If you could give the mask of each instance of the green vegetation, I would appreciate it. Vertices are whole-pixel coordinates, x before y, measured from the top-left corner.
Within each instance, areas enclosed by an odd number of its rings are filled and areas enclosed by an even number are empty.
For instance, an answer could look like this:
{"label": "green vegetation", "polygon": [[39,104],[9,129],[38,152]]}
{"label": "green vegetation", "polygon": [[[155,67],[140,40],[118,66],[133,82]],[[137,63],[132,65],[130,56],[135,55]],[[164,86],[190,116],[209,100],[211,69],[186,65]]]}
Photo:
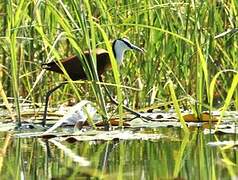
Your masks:
{"label": "green vegetation", "polygon": [[[57,61],[74,53],[80,55],[82,51],[99,47],[107,48],[112,56],[111,46],[109,41],[117,38],[127,36],[132,42],[147,50],[144,55],[132,53],[127,53],[124,65],[119,71],[112,58],[113,70],[106,73],[104,81],[115,85],[108,88],[117,95],[118,101],[122,103],[125,99],[129,100],[130,107],[139,108],[162,102],[179,99],[186,97],[192,101],[187,102],[185,108],[193,110],[198,113],[204,110],[212,110],[220,108],[226,109],[238,109],[238,91],[236,87],[238,81],[237,68],[238,64],[237,37],[236,31],[238,2],[234,0],[224,1],[195,1],[191,0],[183,1],[146,0],[138,1],[131,0],[125,1],[104,1],[100,0],[66,1],[61,0],[43,1],[8,0],[0,2],[0,19],[1,35],[0,39],[1,81],[4,91],[1,95],[6,105],[5,93],[8,97],[14,97],[18,117],[20,117],[20,103],[27,100],[33,103],[43,102],[45,93],[57,83],[65,80],[57,74],[42,71],[41,64],[53,60]],[[106,114],[104,93],[98,81],[96,69],[87,72],[92,81],[74,83],[66,76],[69,85],[55,92],[51,100],[51,105],[57,105],[70,98],[86,98],[96,102],[101,107],[102,113]],[[167,83],[170,83],[170,88],[174,87],[175,95],[172,99]],[[121,105],[118,112],[122,113]],[[229,28],[234,30],[228,32]],[[129,87],[126,90],[123,86]]]}
{"label": "green vegetation", "polygon": [[[180,1],[158,0],[126,0],[122,1],[88,0],[2,0],[0,6],[0,100],[6,107],[12,119],[17,118],[18,126],[22,125],[20,119],[23,109],[23,103],[29,102],[35,108],[35,112],[43,111],[46,91],[67,80],[68,84],[57,90],[51,97],[50,106],[55,107],[71,100],[87,99],[95,103],[103,116],[108,118],[112,114],[107,108],[109,100],[102,86],[103,82],[119,102],[118,108],[112,112],[121,115],[124,111],[122,105],[126,101],[131,109],[138,109],[148,107],[157,108],[161,106],[167,111],[171,101],[183,128],[167,128],[150,129],[150,133],[156,133],[162,139],[150,140],[130,140],[126,141],[115,139],[111,141],[78,141],[74,144],[61,143],[61,138],[53,138],[45,142],[40,138],[13,138],[12,134],[2,132],[0,142],[2,149],[0,164],[0,176],[6,179],[10,177],[36,179],[40,177],[51,178],[62,178],[92,177],[100,179],[126,179],[131,176],[137,179],[172,179],[176,178],[187,179],[191,177],[195,179],[224,179],[237,178],[237,140],[237,119],[234,114],[230,127],[225,124],[230,130],[229,135],[214,134],[210,132],[206,135],[195,126],[188,127],[181,113],[183,109],[192,110],[199,117],[203,111],[221,110],[219,124],[227,110],[238,110],[238,43],[237,39],[238,33],[236,26],[238,22],[238,0],[207,0],[203,1],[189,0]],[[41,68],[41,64],[54,60],[60,64],[60,59],[73,55],[81,56],[84,50],[92,50],[93,62],[84,62],[84,68],[89,80],[85,81],[72,81],[66,73],[64,77],[56,73],[47,72]],[[119,37],[127,37],[134,44],[146,50],[144,54],[129,52],[125,55],[124,65],[118,69],[110,44]],[[112,70],[105,73],[103,77],[104,81],[100,82],[96,71],[95,50],[96,46],[107,49],[111,58]],[[230,142],[224,145],[207,145],[213,141]],[[89,166],[80,164],[83,156],[92,164]],[[223,128],[204,123],[204,127]]]}

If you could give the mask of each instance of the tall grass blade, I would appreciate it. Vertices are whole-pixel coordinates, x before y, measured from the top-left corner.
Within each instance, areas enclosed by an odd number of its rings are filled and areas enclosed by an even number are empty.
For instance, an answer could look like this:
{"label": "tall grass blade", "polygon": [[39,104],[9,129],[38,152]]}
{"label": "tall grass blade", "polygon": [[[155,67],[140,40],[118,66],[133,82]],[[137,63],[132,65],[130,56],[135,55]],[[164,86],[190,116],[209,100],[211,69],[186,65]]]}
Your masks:
{"label": "tall grass blade", "polygon": [[189,131],[185,121],[183,118],[177,98],[174,90],[174,86],[171,80],[169,80],[167,85],[168,85],[169,90],[171,95],[171,98],[173,102],[174,107],[180,121],[183,129],[186,134],[190,132]]}

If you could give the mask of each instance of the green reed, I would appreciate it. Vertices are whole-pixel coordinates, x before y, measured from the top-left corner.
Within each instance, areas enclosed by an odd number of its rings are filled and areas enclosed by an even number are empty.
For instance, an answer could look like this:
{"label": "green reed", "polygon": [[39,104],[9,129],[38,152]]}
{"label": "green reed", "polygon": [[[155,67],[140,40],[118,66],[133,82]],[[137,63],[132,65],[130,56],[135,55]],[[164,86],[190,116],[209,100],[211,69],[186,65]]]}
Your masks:
{"label": "green reed", "polygon": [[[102,47],[110,50],[110,44],[108,40],[113,40],[117,38],[126,36],[134,43],[142,47],[147,51],[144,55],[128,52],[125,57],[124,65],[118,69],[112,57],[113,70],[105,73],[105,81],[115,86],[108,86],[112,94],[116,94],[120,105],[126,99],[128,100],[128,104],[134,108],[139,108],[171,100],[172,98],[165,85],[171,80],[177,99],[188,97],[193,100],[187,108],[192,110],[199,114],[204,110],[213,110],[222,107],[226,109],[238,109],[238,92],[236,86],[237,59],[237,33],[232,33],[216,38],[220,34],[231,28],[235,28],[238,2],[234,1],[197,1],[191,0],[174,2],[163,0],[155,1],[143,0],[138,2],[134,0],[124,1],[103,1],[99,0],[89,1],[27,1],[16,1],[12,0],[0,3],[4,18],[0,20],[1,28],[1,54],[2,64],[7,70],[3,72],[2,82],[4,90],[8,96],[14,96],[17,111],[20,118],[20,97],[35,102],[43,102],[45,92],[57,83],[64,81],[58,74],[41,71],[41,63],[54,60],[60,64],[60,59],[73,54],[81,55],[84,50],[89,49],[93,50],[97,47]],[[96,72],[95,53],[92,53],[92,62],[84,62],[86,73],[91,81],[80,85],[80,87],[65,74],[69,85],[56,92],[50,102],[55,105],[69,98],[62,94],[72,94],[79,99],[86,98],[97,102],[103,114],[107,116],[106,106],[107,98],[103,96],[104,92],[101,86]],[[121,88],[122,86],[132,87],[130,89]],[[118,111],[122,114],[122,107],[120,106]]]}
{"label": "green reed", "polygon": [[19,85],[20,81],[19,74],[19,65],[22,60],[23,62],[22,56],[23,58],[22,52],[22,48],[21,44],[19,44],[17,39],[20,33],[18,32],[20,31],[19,26],[23,23],[24,23],[26,17],[26,13],[29,3],[22,0],[18,2],[18,8],[15,8],[14,5],[12,1],[8,1],[6,9],[7,17],[6,38],[5,36],[6,47],[9,51],[10,65],[11,84],[12,88],[9,88],[12,90],[15,102],[16,109],[18,122],[18,126],[22,125],[21,124],[20,117],[19,90],[20,86]]}

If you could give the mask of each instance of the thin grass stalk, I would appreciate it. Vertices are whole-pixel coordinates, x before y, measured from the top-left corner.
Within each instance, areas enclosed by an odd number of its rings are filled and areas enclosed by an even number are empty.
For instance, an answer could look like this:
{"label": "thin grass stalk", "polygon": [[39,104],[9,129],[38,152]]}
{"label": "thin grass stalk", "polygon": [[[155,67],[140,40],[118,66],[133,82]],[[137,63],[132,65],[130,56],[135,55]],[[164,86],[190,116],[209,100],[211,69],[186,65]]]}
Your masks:
{"label": "thin grass stalk", "polygon": [[123,141],[119,143],[119,156],[120,154],[119,158],[118,173],[117,180],[123,180],[124,169],[125,165],[124,167],[126,161],[124,152],[125,152],[125,145]]}
{"label": "thin grass stalk", "polygon": [[[69,83],[73,89],[77,97],[80,99],[80,96],[76,88],[71,79],[68,75],[63,66],[60,60],[60,55],[54,48],[54,46],[52,46],[43,29],[42,26],[37,26],[36,28],[37,30],[40,34],[46,47],[50,47],[51,49],[51,51],[56,58],[56,59],[66,78]],[[58,21],[62,27],[65,31],[67,37],[74,47],[78,49],[76,50],[82,52],[73,38],[70,38],[73,37],[73,36],[69,27],[70,27],[68,23],[62,18],[61,18],[60,14],[58,14],[59,12],[54,5],[49,2],[47,4],[51,11],[56,17],[59,21]],[[40,14],[36,13],[39,15],[37,15],[38,23],[41,24],[41,19]]]}
{"label": "thin grass stalk", "polygon": [[204,141],[204,137],[203,133],[199,133],[198,138],[199,140],[198,145],[199,143],[198,147],[199,145],[198,151],[199,149],[199,154],[198,158],[199,160],[199,175],[200,179],[203,178],[205,179],[209,179],[206,175],[210,174],[207,171],[210,169],[205,166],[209,165],[207,164],[205,154],[206,154],[205,152]]}
{"label": "thin grass stalk", "polygon": [[214,158],[214,156],[215,158],[214,153],[210,153],[213,155],[209,157],[213,157],[211,159],[211,163],[210,163],[212,166],[211,171],[211,175],[210,175],[212,180],[214,180],[219,179],[217,177],[215,163],[216,162]]}
{"label": "thin grass stalk", "polygon": [[215,90],[216,82],[217,82],[219,77],[223,75],[221,74],[224,74],[229,72],[236,73],[234,74],[238,73],[238,72],[234,70],[228,70],[230,69],[226,70],[225,70],[217,72],[214,77],[213,77],[209,86],[209,95],[210,93],[209,98],[210,96],[209,105],[209,109],[210,111],[214,110],[213,105],[213,99]]}
{"label": "thin grass stalk", "polygon": [[224,115],[228,108],[231,102],[233,96],[238,84],[238,73],[234,75],[230,89],[228,91],[227,96],[226,98],[223,106],[222,109],[219,119],[217,123],[217,127],[216,125],[215,131],[217,131],[220,123],[221,123],[222,119],[223,119]]}
{"label": "thin grass stalk", "polygon": [[114,77],[116,85],[118,86],[116,87],[118,99],[119,104],[118,108],[119,114],[119,126],[122,126],[123,124],[122,113],[123,115],[123,109],[122,105],[123,99],[121,90],[120,86],[121,84],[120,80],[120,76],[117,63],[113,54],[112,48],[108,38],[105,32],[99,24],[95,23],[95,24],[100,31],[102,35],[106,45],[109,55],[112,67]]}
{"label": "thin grass stalk", "polygon": [[12,1],[9,1],[7,9],[8,15],[8,22],[7,33],[6,35],[10,50],[11,62],[11,70],[12,84],[14,99],[15,104],[16,108],[17,118],[17,126],[20,127],[21,125],[20,102],[19,104],[19,71],[17,55],[17,39],[16,39],[18,31],[17,27],[18,28],[23,20],[24,20],[25,16],[24,14],[26,10],[29,3],[24,3],[24,0],[21,0],[18,4],[17,8],[14,15],[12,13],[14,10],[14,5]]}
{"label": "thin grass stalk", "polygon": [[[204,96],[203,92],[204,90],[203,86],[205,86],[206,94],[206,96],[208,100],[210,99],[209,96],[209,83],[208,76],[209,78],[208,69],[207,63],[204,57],[201,49],[198,43],[199,42],[196,42],[197,44],[198,53],[200,62],[198,62],[200,71],[199,76],[200,76],[199,79],[199,85],[200,89],[199,91],[201,94],[199,99],[199,103],[201,106],[199,108],[199,113],[198,111],[199,115],[202,111],[202,107]],[[203,81],[203,76],[205,80],[205,84]]]}
{"label": "thin grass stalk", "polygon": [[235,98],[234,103],[235,109],[238,110],[238,90],[236,90],[234,96],[234,100]]}
{"label": "thin grass stalk", "polygon": [[4,91],[1,79],[1,76],[0,78],[0,97],[2,98],[3,102],[3,103],[8,111],[12,120],[15,121],[16,119],[13,112],[10,104],[7,98],[5,91]]}
{"label": "thin grass stalk", "polygon": [[200,60],[198,56],[197,55],[197,59],[196,63],[197,67],[196,78],[196,98],[198,102],[198,103],[195,104],[196,112],[197,113],[196,116],[199,117],[199,115],[200,115],[202,111],[203,99],[203,83],[204,77],[201,64],[200,65]]}
{"label": "thin grass stalk", "polygon": [[[92,71],[93,77],[93,82],[99,82],[99,79],[97,71],[96,50],[95,52],[96,46],[96,39],[95,34],[96,34],[94,26],[94,22],[92,18],[93,17],[91,11],[90,5],[88,0],[84,0],[84,2],[86,6],[88,12],[89,22],[91,31],[90,35],[91,33],[92,49],[92,53],[93,51],[92,57],[93,55],[92,61],[93,65],[91,67],[93,68],[89,69]],[[108,121],[108,115],[107,113],[105,100],[103,96],[101,85],[102,84],[93,83],[94,92],[96,97],[98,98],[101,109],[103,113],[103,116],[107,119],[103,119],[104,121]],[[105,123],[106,125],[106,122]]]}
{"label": "thin grass stalk", "polygon": [[156,27],[150,25],[138,24],[128,23],[124,23],[116,26],[119,26],[117,27],[126,26],[133,27],[137,26],[142,28],[154,30],[159,32],[163,32],[165,34],[171,35],[171,36],[176,38],[179,39],[180,39],[187,43],[191,45],[194,45],[194,42],[193,42],[189,39],[181,35],[170,31],[162,28]]}
{"label": "thin grass stalk", "polygon": [[16,55],[16,36],[15,38],[13,34],[9,39],[10,48],[11,56],[11,65],[12,83],[13,91],[15,106],[16,106],[17,118],[17,122],[18,122],[17,126],[20,127],[21,125],[21,115],[20,110],[19,93],[19,85],[18,67]]}
{"label": "thin grass stalk", "polygon": [[[52,3],[49,3],[52,13],[56,16],[59,21],[58,21],[61,25],[65,31],[67,37],[71,44],[75,49],[81,57],[82,51],[75,40],[76,39],[72,33],[72,31],[68,22],[66,19],[62,18],[63,16],[56,8]],[[86,73],[88,77],[94,81],[96,78],[96,81],[99,81],[98,74],[97,76],[95,62],[89,62],[82,60],[82,62],[85,67]],[[106,118],[107,116],[105,108],[105,103],[102,94],[101,88],[95,87],[98,84],[93,84],[93,90],[96,97],[99,97],[99,101],[102,107],[104,113],[102,114],[106,114]],[[91,48],[90,45],[90,37],[89,33],[88,28],[82,28],[86,31],[85,32],[84,34],[86,38],[85,39],[90,50],[91,49],[95,49],[95,40],[93,41],[94,43],[93,43],[94,48]],[[60,60],[57,60],[59,65],[66,76],[68,81],[72,86],[72,81],[67,74]],[[91,28],[92,39],[95,39],[94,35],[95,34],[93,28]],[[71,17],[69,12],[67,10],[67,15]],[[86,25],[82,19],[81,23]],[[90,10],[88,10],[89,12],[89,18],[90,16]],[[95,51],[93,51],[94,55],[95,56]],[[93,65],[90,65],[90,63],[93,63]],[[91,59],[96,59],[94,56],[94,58]],[[89,5],[88,8],[90,8]],[[98,91],[99,92],[99,96],[98,93]],[[98,90],[96,89],[99,89],[99,91]]]}
{"label": "thin grass stalk", "polygon": [[[58,21],[62,27],[65,31],[66,36],[68,40],[69,40],[71,44],[77,51],[78,52],[82,52],[82,51],[75,40],[74,35],[72,33],[69,23],[64,19],[62,15],[53,4],[49,4],[50,6],[48,7],[52,8],[51,11],[57,18]],[[60,58],[58,58],[56,59],[59,65],[71,87],[72,87],[78,98],[79,99],[81,99],[79,94],[73,82],[65,70],[65,69],[62,64],[60,60]],[[54,51],[53,51],[55,56],[57,54],[58,57],[60,57],[60,54],[59,54]]]}
{"label": "thin grass stalk", "polygon": [[184,119],[181,112],[178,102],[174,89],[174,86],[171,80],[169,80],[166,86],[168,85],[168,86],[170,93],[173,103],[175,110],[180,121],[183,129],[186,134],[190,133],[189,132],[188,128]]}
{"label": "thin grass stalk", "polygon": [[[31,91],[32,87],[33,80],[35,76],[35,72],[34,74],[32,71],[35,67],[33,62],[37,51],[34,47],[37,43],[34,39],[36,37],[35,34],[34,24],[34,20],[33,18],[31,19],[28,18],[30,22],[29,25],[30,31],[28,35],[33,39],[31,40],[29,40],[29,46],[25,45],[22,47],[22,57],[28,60],[28,63],[23,60],[22,65],[23,63],[23,71],[26,73],[22,76],[25,76],[22,84],[23,84],[23,88],[24,87],[26,87],[26,92],[28,93]],[[34,15],[34,4],[32,1],[29,5],[29,13],[30,17],[33,17]],[[34,104],[39,101],[39,98],[33,94],[30,94],[30,97],[33,104]],[[24,51],[26,48],[27,54],[24,53]],[[25,90],[24,88],[23,89]]]}
{"label": "thin grass stalk", "polygon": [[[7,83],[9,82],[9,78],[8,76],[4,76],[3,73],[4,71],[3,66],[8,67],[7,57],[7,53],[4,45],[1,44],[1,50],[2,58],[1,73],[0,71],[1,78],[0,76],[2,83],[8,81]],[[8,3],[4,3],[3,8],[2,6],[2,10],[4,14],[2,21],[2,27],[1,31],[2,29],[1,35],[3,39],[3,40],[1,41],[6,43],[5,39],[6,35],[7,28],[8,24],[6,23],[8,23],[7,16],[8,7]],[[6,95],[9,94],[9,90],[11,88],[6,89]],[[3,87],[4,89],[4,86]]]}
{"label": "thin grass stalk", "polygon": [[[227,155],[226,149],[223,147],[218,147],[224,164],[225,164],[225,168],[226,168],[231,178],[232,177],[236,177],[237,175],[237,166],[236,162],[232,162]],[[218,141],[220,141],[218,137],[216,135],[215,137],[216,141],[220,142]],[[238,76],[237,74],[236,76]]]}
{"label": "thin grass stalk", "polygon": [[179,150],[178,157],[176,159],[175,165],[173,173],[173,177],[175,178],[178,177],[179,173],[182,168],[184,161],[184,157],[186,153],[187,146],[189,145],[190,141],[189,137],[191,136],[187,133],[186,132],[184,137],[183,137],[181,145]]}
{"label": "thin grass stalk", "polygon": [[22,169],[20,168],[22,167],[21,164],[22,157],[21,144],[22,140],[23,139],[19,138],[17,139],[16,140],[16,144],[17,142],[16,149],[16,153],[15,151],[16,155],[16,159],[15,164],[17,164],[17,169],[15,169],[14,177],[20,177]]}
{"label": "thin grass stalk", "polygon": [[101,144],[97,150],[98,151],[94,154],[93,163],[97,165],[97,167],[102,167],[100,172],[99,173],[98,169],[95,169],[93,173],[94,174],[98,175],[100,178],[98,179],[103,179],[105,175],[107,170],[107,166],[106,166],[109,156],[111,148],[111,143],[112,142],[108,141],[103,144]]}

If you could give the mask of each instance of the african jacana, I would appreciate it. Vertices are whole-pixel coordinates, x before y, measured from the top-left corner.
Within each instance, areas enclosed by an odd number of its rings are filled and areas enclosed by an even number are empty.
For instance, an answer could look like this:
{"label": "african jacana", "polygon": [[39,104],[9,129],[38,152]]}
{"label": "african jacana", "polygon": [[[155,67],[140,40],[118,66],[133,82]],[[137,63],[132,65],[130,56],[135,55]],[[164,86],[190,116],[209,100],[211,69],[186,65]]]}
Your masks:
{"label": "african jacana", "polygon": [[[62,60],[61,61],[62,64],[69,76],[72,80],[83,80],[87,79],[86,73],[84,71],[82,61],[79,56],[72,56]],[[124,52],[127,50],[136,50],[141,52],[145,52],[142,49],[131,43],[128,39],[124,38],[120,38],[115,40],[112,45],[112,49],[116,60],[119,66],[122,65]],[[110,60],[109,53],[104,49],[97,48],[96,50],[97,70],[98,75],[101,80],[101,75],[111,66],[111,62]],[[46,63],[42,65],[42,68],[62,74],[63,74],[63,72],[59,65],[54,61],[52,62]],[[48,102],[50,94],[63,85],[65,83],[62,83],[48,92],[46,96],[45,106],[45,110],[44,112],[42,125],[44,126],[45,124],[47,112]],[[84,58],[84,60],[89,61],[91,57],[91,55],[89,51],[85,51],[81,58]]]}

